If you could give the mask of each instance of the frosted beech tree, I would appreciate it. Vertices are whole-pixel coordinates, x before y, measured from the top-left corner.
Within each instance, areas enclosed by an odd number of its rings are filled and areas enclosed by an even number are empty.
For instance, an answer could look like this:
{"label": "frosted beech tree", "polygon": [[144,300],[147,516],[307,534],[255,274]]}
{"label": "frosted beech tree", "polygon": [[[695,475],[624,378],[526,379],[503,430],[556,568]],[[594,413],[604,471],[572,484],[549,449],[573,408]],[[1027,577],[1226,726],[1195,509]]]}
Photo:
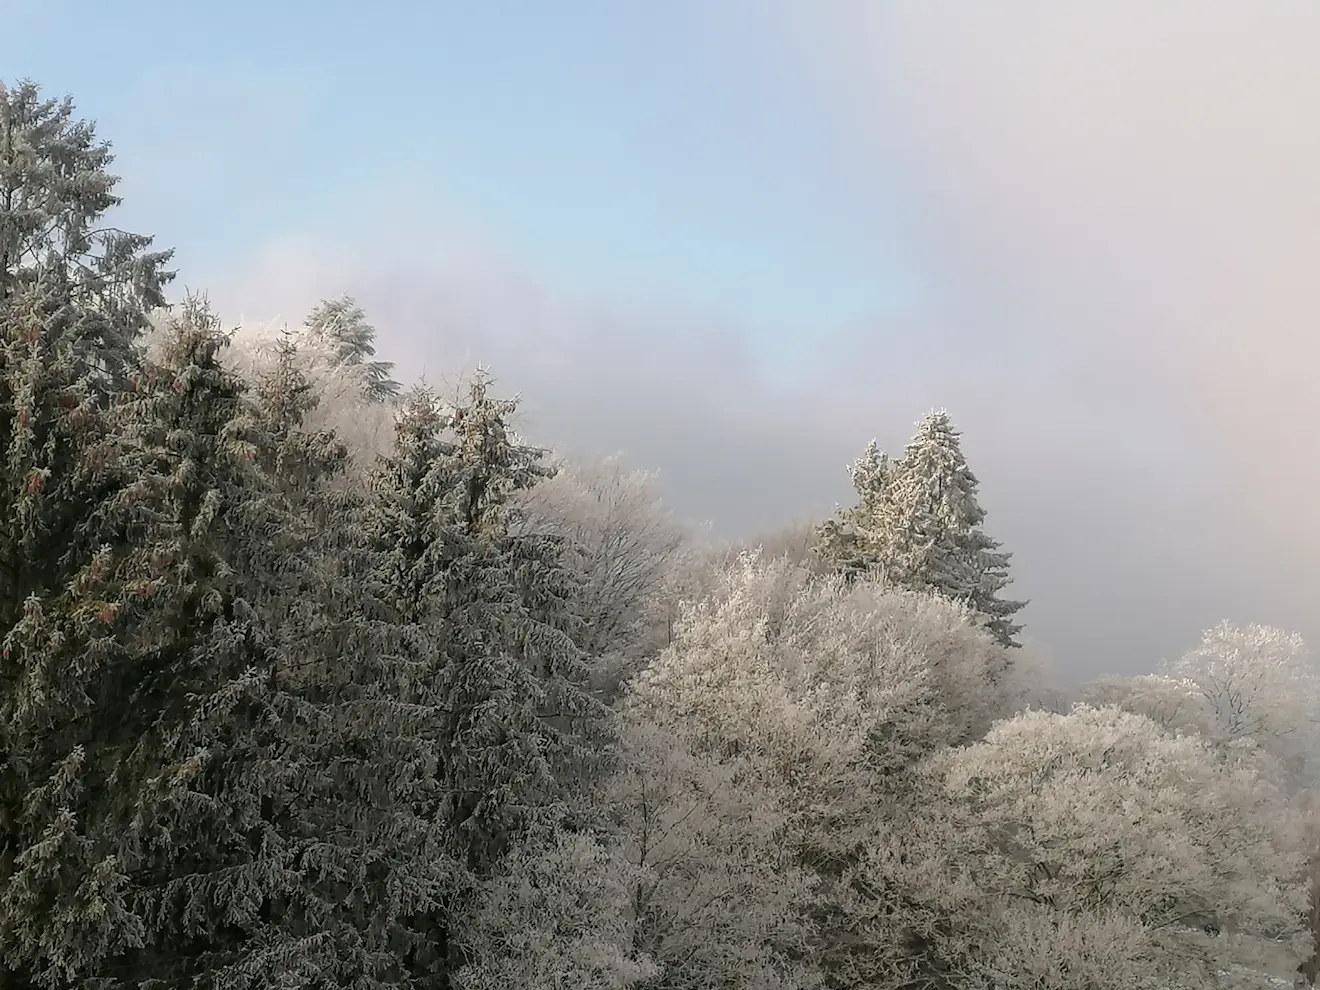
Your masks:
{"label": "frosted beech tree", "polygon": [[611,827],[605,839],[565,834],[516,846],[461,927],[472,961],[458,979],[461,987],[555,987],[570,979],[590,986],[682,990],[734,985],[781,990],[818,986],[820,974],[811,959],[812,924],[805,913],[815,882],[783,839],[786,814],[751,762],[713,754],[697,755],[685,741],[681,722],[657,723],[655,711],[625,708],[621,765],[600,796]]}
{"label": "frosted beech tree", "polygon": [[907,841],[922,804],[920,761],[945,747],[977,738],[1000,711],[995,681],[1006,651],[969,621],[969,613],[948,600],[878,586],[874,581],[817,580],[785,560],[765,561],[752,552],[730,563],[711,599],[688,608],[678,624],[674,642],[638,680],[630,702],[685,740],[695,757],[738,763],[771,794],[784,814],[775,841],[794,851],[797,863],[822,877],[805,910],[819,929],[813,944],[833,986],[882,985],[922,965],[926,938],[938,929],[941,909],[923,894],[927,878],[916,861],[903,863],[898,843]]}
{"label": "frosted beech tree", "polygon": [[[809,729],[800,742],[810,747],[840,745],[865,746],[881,731],[891,745],[886,753],[872,754],[898,768],[920,754],[973,737],[1002,714],[993,684],[1006,653],[969,622],[969,614],[957,605],[928,596],[887,589],[874,582],[812,581],[809,573],[785,559],[766,560],[757,552],[742,553],[724,569],[712,598],[691,606],[681,620],[674,644],[640,680],[638,695],[674,706],[707,732],[749,732],[740,745]],[[695,684],[707,682],[720,691],[700,692]],[[817,727],[828,741],[810,740]],[[738,678],[747,679],[747,691],[738,690]],[[889,722],[883,730],[876,718]]]}
{"label": "frosted beech tree", "polygon": [[1128,677],[1115,676],[1102,678],[1083,685],[1077,693],[1077,700],[1094,707],[1114,706],[1131,713],[1143,715],[1170,732],[1199,734],[1212,738],[1213,717],[1203,696],[1193,681],[1164,675],[1141,675]]}
{"label": "frosted beech tree", "polygon": [[[1300,636],[1258,624],[1240,625],[1222,622],[1204,633],[1200,643],[1177,660],[1161,665],[1165,675],[1186,685],[1200,703],[1200,716],[1205,736],[1223,748],[1242,742],[1252,742],[1257,767],[1305,804],[1316,785],[1318,748],[1315,734],[1320,714],[1320,673]],[[1315,818],[1294,807],[1294,821],[1306,834],[1301,842],[1309,857],[1308,876],[1320,876],[1320,859]],[[1313,907],[1307,921],[1313,938],[1320,938],[1320,912]],[[1306,963],[1312,981],[1316,966],[1314,955]]]}
{"label": "frosted beech tree", "polygon": [[[1271,780],[1297,799],[1281,813],[1302,833],[1297,840],[1310,857],[1309,874],[1318,876],[1314,818],[1302,812],[1315,774],[1314,722],[1317,716],[1317,674],[1300,638],[1265,626],[1220,624],[1204,633],[1201,643],[1176,661],[1162,665],[1163,674],[1131,678],[1107,678],[1083,687],[1081,698],[1092,703],[1110,703],[1150,717],[1172,731],[1199,734],[1219,751],[1242,761],[1249,760],[1258,773]],[[1313,937],[1320,934],[1320,914],[1312,910],[1309,921]]]}
{"label": "frosted beech tree", "polygon": [[1214,736],[1225,741],[1248,737],[1280,761],[1292,787],[1308,784],[1314,775],[1317,755],[1316,731],[1320,721],[1320,673],[1300,636],[1262,625],[1236,625],[1224,622],[1205,632],[1200,643],[1174,662],[1163,664],[1163,673],[1194,686],[1208,708]]}
{"label": "frosted beech tree", "polygon": [[665,644],[667,594],[688,550],[692,534],[674,518],[655,492],[653,475],[624,468],[615,458],[595,462],[558,464],[556,474],[528,490],[517,502],[522,513],[520,530],[563,537],[568,561],[578,577],[573,607],[579,622],[578,643],[597,665],[595,676],[609,697],[617,693],[617,684],[636,670],[642,658]]}
{"label": "frosted beech tree", "polygon": [[786,557],[795,564],[805,568],[814,575],[822,575],[832,570],[820,555],[817,537],[817,526],[810,522],[797,522],[758,534],[745,542],[739,549],[759,549],[762,555],[768,558]]}
{"label": "frosted beech tree", "polygon": [[998,687],[1005,697],[1004,712],[1015,712],[1029,709],[1038,709],[1062,712],[1070,707],[1075,689],[1062,686],[1054,657],[1044,644],[1025,636],[1019,649],[1012,654],[1012,662]]}
{"label": "frosted beech tree", "polygon": [[960,913],[961,941],[968,951],[962,965],[981,981],[1002,987],[1089,986],[1189,987],[1215,985],[1219,973],[1242,961],[1236,940],[1208,937],[1203,927],[1289,944],[1298,955],[1308,950],[1301,920],[1300,855],[1288,834],[1283,795],[1246,761],[1223,760],[1207,742],[1194,735],[1173,736],[1148,718],[1116,709],[1079,705],[1066,715],[1032,711],[995,725],[984,741],[938,755],[929,767],[943,787],[952,824],[942,839],[956,882],[970,878],[980,906]]}
{"label": "frosted beech tree", "polygon": [[360,375],[364,396],[375,402],[386,402],[395,398],[400,392],[401,385],[390,378],[394,363],[368,359],[374,358],[376,329],[366,321],[365,313],[351,296],[344,296],[320,302],[308,315],[304,322],[303,334],[315,343],[328,345],[334,364],[352,369]]}
{"label": "frosted beech tree", "polygon": [[661,969],[654,986],[675,990],[739,983],[769,990],[795,990],[819,984],[819,971],[810,957],[814,927],[804,909],[814,896],[815,876],[799,862],[793,846],[790,812],[754,760],[704,751],[688,740],[681,720],[658,720],[655,709],[630,709],[624,716],[622,767],[607,793],[620,853],[639,873],[631,881],[629,907],[633,925],[633,944]]}
{"label": "frosted beech tree", "polygon": [[1022,629],[1011,618],[1026,604],[999,597],[1008,582],[1009,555],[981,529],[986,515],[977,498],[979,483],[961,452],[960,435],[946,412],[936,411],[923,418],[900,460],[891,461],[872,443],[850,470],[859,501],[819,527],[820,554],[845,576],[871,571],[891,585],[935,593],[969,604],[1001,643],[1016,647],[1015,635]]}
{"label": "frosted beech tree", "polygon": [[461,920],[461,937],[469,960],[453,981],[457,990],[505,990],[512,987],[541,990],[571,987],[587,990],[618,990],[653,985],[660,969],[645,953],[638,950],[634,903],[637,887],[650,883],[650,871],[630,863],[613,845],[583,834],[559,833],[518,845],[485,886],[473,909]]}

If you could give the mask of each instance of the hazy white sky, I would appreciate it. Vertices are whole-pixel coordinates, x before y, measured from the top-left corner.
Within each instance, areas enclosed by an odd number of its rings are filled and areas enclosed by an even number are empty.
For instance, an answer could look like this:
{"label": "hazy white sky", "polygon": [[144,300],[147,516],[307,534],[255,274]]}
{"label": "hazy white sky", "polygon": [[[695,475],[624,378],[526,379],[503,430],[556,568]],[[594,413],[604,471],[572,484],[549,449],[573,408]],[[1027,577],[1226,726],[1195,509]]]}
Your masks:
{"label": "hazy white sky", "polygon": [[480,359],[525,396],[526,426],[537,439],[578,450],[623,451],[634,464],[658,468],[678,509],[734,534],[825,512],[849,495],[844,466],[872,436],[897,449],[926,409],[947,405],[961,426],[995,534],[1015,553],[1016,592],[1033,600],[1025,620],[1070,676],[1147,670],[1221,617],[1279,624],[1320,640],[1319,541],[1312,508],[1320,481],[1317,297],[1320,292],[1320,8],[1308,0],[1115,0],[882,3],[859,0],[500,3],[328,2],[312,8],[292,0],[193,5],[10,2],[6,72],[73,95],[119,149],[127,223],[179,248],[180,283],[207,290],[230,319],[298,318],[321,294],[357,294],[405,377],[454,375]]}

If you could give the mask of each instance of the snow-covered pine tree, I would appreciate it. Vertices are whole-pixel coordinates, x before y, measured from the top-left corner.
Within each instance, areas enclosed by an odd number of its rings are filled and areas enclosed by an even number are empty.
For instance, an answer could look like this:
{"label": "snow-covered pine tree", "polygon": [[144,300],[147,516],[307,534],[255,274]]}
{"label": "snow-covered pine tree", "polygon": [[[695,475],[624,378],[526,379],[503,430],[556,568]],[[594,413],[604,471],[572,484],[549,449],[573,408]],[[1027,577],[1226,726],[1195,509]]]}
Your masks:
{"label": "snow-covered pine tree", "polygon": [[387,402],[398,396],[401,385],[389,377],[394,367],[393,362],[370,360],[375,354],[376,329],[366,321],[365,313],[351,296],[344,295],[334,299],[321,301],[309,314],[304,322],[303,332],[308,338],[327,345],[332,349],[334,360],[341,364],[359,368],[364,376],[363,389],[366,396],[375,402]]}
{"label": "snow-covered pine tree", "polygon": [[851,578],[864,573],[881,575],[883,582],[912,590],[933,592],[970,605],[1003,646],[1018,646],[1014,638],[1022,627],[1011,619],[1026,603],[1001,598],[998,593],[1009,583],[1008,566],[1011,556],[982,530],[985,513],[977,499],[979,483],[962,454],[959,435],[946,411],[936,411],[923,418],[900,460],[892,461],[871,442],[850,469],[858,502],[841,510],[817,529],[817,550],[835,571]]}
{"label": "snow-covered pine tree", "polygon": [[174,275],[164,269],[173,251],[151,251],[152,238],[118,229],[102,222],[106,214],[121,202],[114,190],[119,178],[108,171],[113,159],[109,143],[97,140],[94,123],[75,118],[72,98],[43,99],[38,85],[24,80],[10,89],[0,82],[0,302],[39,283],[81,312],[81,330],[75,345],[78,361],[118,382],[126,371],[126,358],[136,337],[146,328],[149,313],[164,303],[162,288]]}
{"label": "snow-covered pine tree", "polygon": [[152,519],[124,496],[137,477],[136,458],[108,415],[107,401],[137,361],[135,342],[170,275],[162,270],[170,253],[147,251],[151,239],[104,227],[104,214],[118,203],[108,144],[96,140],[92,124],[74,119],[72,101],[42,100],[37,86],[23,82],[11,90],[0,85],[0,428],[5,450],[0,467],[0,863],[0,985],[22,987],[88,986],[107,959],[140,943],[146,930],[134,908],[122,842],[118,736],[145,724],[131,693],[137,658],[115,621],[141,594],[150,564],[131,553]]}
{"label": "snow-covered pine tree", "polygon": [[282,339],[274,367],[258,381],[255,394],[268,445],[257,461],[267,465],[288,520],[281,550],[287,579],[277,603],[274,635],[280,651],[282,683],[298,694],[303,710],[285,732],[290,744],[301,742],[307,771],[303,779],[302,831],[315,839],[323,866],[321,896],[343,975],[363,987],[413,985],[404,956],[433,953],[429,930],[413,921],[444,909],[454,896],[462,870],[451,857],[445,823],[429,814],[441,766],[436,726],[443,717],[426,660],[428,641],[414,625],[392,622],[361,578],[375,566],[375,548],[364,534],[370,503],[356,486],[340,484],[349,462],[348,451],[333,433],[303,430],[304,419],[314,410],[319,397],[298,366],[293,338]]}
{"label": "snow-covered pine tree", "polygon": [[[393,621],[416,625],[431,643],[430,669],[437,703],[444,711],[435,728],[441,748],[437,798],[430,811],[446,829],[452,854],[461,861],[476,884],[488,876],[514,840],[550,835],[573,822],[580,781],[604,762],[608,712],[585,691],[586,668],[571,634],[569,572],[561,563],[562,549],[556,538],[512,533],[512,496],[547,476],[543,451],[523,444],[508,425],[517,403],[490,396],[488,375],[479,372],[458,404],[450,407],[425,385],[413,389],[400,404],[393,450],[382,460],[374,480],[374,514],[364,527],[377,549],[377,564],[369,580],[370,594],[387,607]],[[428,927],[432,944],[408,955],[411,971],[437,980],[464,964],[451,907],[417,923]]]}
{"label": "snow-covered pine tree", "polygon": [[850,579],[871,570],[876,562],[886,558],[889,550],[884,542],[886,531],[876,527],[876,521],[882,517],[886,488],[893,466],[887,454],[880,450],[873,439],[868,444],[861,457],[849,466],[849,474],[858,500],[855,505],[843,508],[834,517],[817,527],[815,549],[820,558],[835,571]]}
{"label": "snow-covered pine tree", "polygon": [[401,408],[394,450],[377,476],[378,515],[373,527],[389,582],[396,586],[399,617],[428,627],[437,649],[437,676],[449,715],[445,730],[448,799],[445,811],[468,864],[480,874],[492,865],[513,836],[531,829],[553,829],[569,811],[572,781],[600,758],[594,749],[608,712],[584,688],[587,672],[572,633],[572,574],[563,563],[562,538],[510,531],[516,511],[511,497],[549,475],[543,450],[523,444],[508,424],[517,402],[490,396],[490,377],[479,371],[458,404],[449,408],[424,386],[409,395]]}
{"label": "snow-covered pine tree", "polygon": [[986,515],[977,498],[979,483],[961,451],[960,436],[947,412],[940,409],[923,417],[887,488],[888,529],[900,550],[895,556],[899,570],[897,579],[908,586],[930,590],[955,600],[966,601],[985,621],[986,626],[1004,646],[1017,646],[1014,636],[1022,629],[1010,619],[1027,603],[1000,598],[999,593],[1009,583],[1008,568],[1011,556],[981,529]]}
{"label": "snow-covered pine tree", "polygon": [[278,679],[278,655],[259,610],[275,587],[273,542],[279,523],[257,462],[259,428],[243,382],[218,363],[226,339],[203,302],[191,298],[168,324],[159,360],[146,362],[115,411],[121,434],[131,437],[139,456],[138,479],[127,494],[136,503],[150,505],[154,520],[138,554],[152,560],[157,577],[144,596],[150,601],[117,619],[151,660],[135,670],[134,704],[148,722],[117,743],[122,751],[117,770],[129,815],[124,844],[146,930],[145,945],[116,959],[115,975],[126,984],[246,986],[252,979],[278,982],[308,960],[281,916],[282,902],[308,887],[298,867],[298,838],[275,822],[292,782],[288,767],[275,757],[293,700],[283,695]]}
{"label": "snow-covered pine tree", "polygon": [[120,641],[113,622],[135,592],[121,566],[143,521],[121,497],[135,478],[130,452],[116,435],[99,400],[101,389],[76,356],[98,318],[71,304],[58,283],[22,282],[0,303],[0,425],[6,445],[0,472],[0,803],[0,985],[52,988],[86,984],[107,957],[140,943],[145,929],[133,906],[116,824],[107,811],[117,754],[115,736],[123,727],[142,727],[127,684],[135,659]]}
{"label": "snow-covered pine tree", "polygon": [[[253,391],[258,421],[265,430],[268,442],[261,451],[260,464],[272,482],[284,493],[311,508],[321,494],[319,483],[343,470],[348,452],[332,431],[305,431],[306,416],[320,404],[316,389],[297,361],[298,348],[294,336],[286,331],[276,343],[274,364],[254,383]],[[328,520],[317,510],[307,521],[318,525]]]}
{"label": "snow-covered pine tree", "polygon": [[143,483],[159,492],[162,537],[148,551],[167,572],[150,611],[134,615],[136,634],[161,640],[170,664],[138,694],[149,710],[164,710],[134,742],[122,766],[140,786],[126,838],[140,882],[137,899],[148,922],[147,945],[121,959],[122,980],[238,987],[329,984],[369,988],[409,984],[397,951],[417,938],[401,918],[435,907],[449,878],[436,826],[417,815],[435,774],[435,747],[425,739],[435,715],[401,697],[391,641],[347,603],[353,596],[336,585],[350,578],[353,560],[336,558],[336,540],[303,518],[318,502],[315,487],[344,460],[330,438],[297,432],[307,396],[286,366],[278,367],[252,402],[245,383],[222,367],[217,354],[228,340],[204,305],[192,300],[168,329],[160,362],[148,365],[134,395],[124,402],[125,429],[137,429],[143,454]]}
{"label": "snow-covered pine tree", "polygon": [[[511,790],[502,809],[476,788],[484,758],[471,764],[478,777],[471,782],[465,802],[473,804],[466,824],[478,848],[484,845],[492,858],[517,832],[571,823],[579,809],[577,789],[607,763],[610,722],[608,710],[591,695],[588,686],[590,671],[579,645],[580,621],[575,610],[580,578],[567,563],[568,538],[521,530],[521,511],[512,496],[552,476],[545,450],[525,444],[511,426],[518,401],[491,396],[492,378],[484,371],[478,371],[469,383],[466,396],[450,413],[449,426],[456,442],[451,458],[437,466],[450,477],[450,513],[466,537],[489,547],[485,563],[472,558],[473,573],[503,581],[512,597],[512,610],[496,606],[485,613],[494,633],[454,643],[459,657],[476,658],[486,644],[499,646],[481,664],[451,664],[453,709],[472,708],[468,723],[456,731],[493,740],[501,736],[480,699],[492,696],[505,676],[500,669],[529,673],[545,696],[536,719],[525,722],[527,738],[508,750],[508,773],[518,760],[545,761],[548,800],[538,809]],[[526,802],[527,812],[513,811]]]}
{"label": "snow-covered pine tree", "polygon": [[367,589],[387,605],[389,618],[401,624],[424,625],[433,612],[435,595],[456,539],[444,516],[436,508],[445,493],[438,478],[431,473],[431,465],[450,449],[443,436],[444,414],[442,403],[431,388],[421,383],[402,398],[395,420],[394,439],[389,453],[381,457],[372,478],[372,512],[366,530],[376,549],[372,573],[368,576]]}

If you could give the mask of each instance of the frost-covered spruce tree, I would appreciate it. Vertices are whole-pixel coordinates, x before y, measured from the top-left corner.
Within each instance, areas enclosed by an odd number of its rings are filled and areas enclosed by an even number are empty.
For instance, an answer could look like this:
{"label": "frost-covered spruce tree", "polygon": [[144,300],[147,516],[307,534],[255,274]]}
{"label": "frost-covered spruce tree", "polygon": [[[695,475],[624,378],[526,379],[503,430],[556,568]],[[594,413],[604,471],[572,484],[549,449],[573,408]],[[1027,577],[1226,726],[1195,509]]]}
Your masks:
{"label": "frost-covered spruce tree", "polygon": [[[559,539],[510,532],[516,516],[511,497],[547,476],[543,452],[520,442],[507,423],[517,404],[490,396],[488,376],[479,373],[457,405],[447,405],[425,386],[413,390],[400,405],[393,451],[382,460],[374,481],[373,516],[364,526],[378,553],[368,582],[371,596],[387,608],[392,621],[415,626],[430,644],[429,672],[436,703],[443,711],[435,727],[440,763],[431,815],[446,829],[449,850],[478,884],[488,877],[512,843],[574,828],[581,782],[603,758],[607,712],[584,690],[585,666],[571,633],[570,580]],[[420,921],[432,943],[409,955],[410,970],[436,980],[464,964],[453,905]]]}
{"label": "frost-covered spruce tree", "polygon": [[[278,438],[213,360],[221,342],[201,307],[189,304],[171,328],[161,361],[145,362],[134,344],[160,294],[162,254],[147,255],[145,238],[92,232],[94,218],[115,202],[106,151],[63,105],[37,102],[34,87],[21,87],[4,106],[0,239],[5,256],[0,304],[0,424],[7,441],[0,483],[6,494],[0,524],[0,752],[0,984],[22,987],[235,986],[304,985],[319,979],[368,987],[400,981],[395,949],[409,934],[389,919],[434,901],[428,824],[388,819],[393,774],[421,776],[379,728],[405,726],[399,710],[368,697],[351,712],[294,652],[294,639],[270,631],[282,597],[299,586],[289,570],[298,536],[285,486],[269,483]],[[353,778],[373,780],[375,819],[345,795]],[[377,751],[354,752],[355,739],[372,738]],[[375,707],[376,723],[353,718]]]}
{"label": "frost-covered spruce tree", "polygon": [[908,446],[888,489],[895,531],[909,537],[898,566],[909,568],[899,579],[905,583],[920,585],[952,599],[965,601],[986,620],[987,627],[1006,646],[1017,645],[1013,638],[1022,628],[1010,620],[1026,603],[1003,599],[998,594],[1009,583],[1008,568],[1011,554],[999,550],[1000,545],[981,529],[986,515],[977,498],[979,483],[961,452],[960,437],[947,412],[940,410],[924,417]]}
{"label": "frost-covered spruce tree", "polygon": [[63,987],[83,983],[108,956],[141,940],[144,928],[132,908],[116,820],[107,811],[115,769],[115,734],[137,723],[126,679],[135,659],[114,628],[113,618],[136,594],[130,570],[115,567],[150,521],[126,506],[122,491],[136,476],[131,452],[106,416],[108,395],[135,361],[135,340],[160,296],[168,252],[149,252],[150,239],[104,227],[104,214],[118,202],[108,145],[97,141],[91,123],[74,120],[72,102],[43,100],[35,84],[23,83],[10,90],[0,85],[0,434],[5,438],[0,473],[0,818],[0,985]]}
{"label": "frost-covered spruce tree", "polygon": [[322,870],[316,895],[343,979],[364,987],[414,985],[404,958],[433,951],[427,930],[414,920],[444,908],[454,897],[459,870],[445,841],[446,824],[427,813],[434,800],[440,764],[435,726],[443,716],[427,663],[426,640],[415,627],[391,621],[381,602],[360,579],[374,564],[374,548],[363,533],[370,504],[356,487],[338,484],[349,462],[348,451],[331,432],[303,429],[304,420],[315,408],[318,396],[298,367],[292,339],[283,340],[275,366],[257,384],[258,417],[266,431],[264,456],[287,523],[279,548],[284,567],[274,630],[284,687],[298,695],[292,724],[285,727],[286,758],[301,750],[299,797],[285,814],[299,810],[302,834],[313,836]]}
{"label": "frost-covered spruce tree", "polygon": [[979,483],[967,464],[960,445],[960,436],[947,413],[939,410],[924,417],[900,460],[892,463],[871,444],[851,470],[860,501],[819,528],[820,552],[841,572],[851,576],[865,571],[879,574],[886,583],[921,591],[930,591],[969,604],[1003,646],[1018,646],[1014,637],[1022,628],[1011,619],[1026,603],[999,597],[1009,582],[1008,567],[1011,556],[981,529],[986,515],[977,498]]}
{"label": "frost-covered spruce tree", "polygon": [[537,828],[554,828],[568,811],[572,780],[595,761],[591,745],[606,713],[582,687],[585,668],[571,631],[571,575],[563,563],[560,538],[510,532],[515,510],[510,498],[548,475],[543,451],[522,443],[508,425],[517,402],[491,397],[487,375],[477,374],[460,403],[450,408],[424,387],[413,391],[401,406],[394,451],[383,463],[376,482],[377,514],[371,528],[381,550],[382,574],[394,590],[398,617],[427,627],[435,645],[437,682],[449,713],[445,726],[445,814],[468,864],[479,873],[492,865],[513,835]]}
{"label": "frost-covered spruce tree", "polygon": [[160,573],[151,592],[151,606],[119,619],[156,652],[154,667],[139,671],[138,705],[158,716],[126,742],[120,772],[138,784],[128,841],[148,937],[142,949],[121,960],[124,979],[245,986],[239,967],[248,967],[251,978],[279,978],[290,969],[290,932],[281,924],[282,902],[304,888],[296,863],[296,841],[273,823],[288,774],[272,757],[290,700],[280,689],[277,651],[259,609],[275,586],[277,517],[257,463],[259,428],[242,381],[224,369],[217,358],[226,340],[203,303],[190,299],[168,327],[159,360],[146,363],[117,410],[123,432],[132,435],[140,457],[139,478],[128,496],[152,507],[156,523],[144,549]]}
{"label": "frost-covered spruce tree", "polygon": [[162,288],[173,276],[164,269],[173,252],[150,250],[152,238],[127,232],[103,222],[107,213],[121,202],[114,190],[119,178],[107,171],[114,160],[108,143],[97,139],[93,123],[75,118],[72,99],[44,99],[38,86],[25,80],[9,89],[0,82],[0,302],[39,284],[81,312],[81,329],[74,346],[78,362],[116,380],[124,374],[126,358],[136,337],[146,328],[149,312],[164,303]]}
{"label": "frost-covered spruce tree", "polygon": [[[122,844],[146,938],[138,951],[123,952],[104,972],[126,984],[243,987],[313,984],[319,980],[365,987],[407,985],[395,951],[411,934],[396,918],[435,904],[444,873],[434,827],[416,816],[417,793],[435,762],[414,706],[396,701],[393,672],[344,678],[330,651],[344,649],[346,666],[378,649],[350,615],[307,608],[302,595],[334,607],[321,582],[340,575],[296,519],[312,500],[290,498],[288,492],[330,470],[335,458],[322,439],[296,436],[297,407],[254,404],[243,383],[217,360],[227,338],[203,304],[191,299],[168,329],[160,360],[146,365],[117,412],[138,449],[138,481],[127,494],[152,505],[156,524],[137,557],[150,560],[158,575],[141,593],[151,604],[114,618],[152,659],[137,668],[136,702],[150,720],[122,742],[118,770],[128,788],[121,800],[129,812]],[[290,472],[282,479],[266,473],[277,466]]]}
{"label": "frost-covered spruce tree", "polygon": [[886,486],[893,466],[887,454],[883,453],[872,439],[859,459],[849,466],[849,475],[857,495],[857,504],[839,510],[835,517],[823,523],[816,531],[816,552],[833,570],[851,579],[866,572],[888,556],[887,531],[876,524],[884,518]]}
{"label": "frost-covered spruce tree", "polygon": [[310,339],[330,346],[337,361],[344,365],[359,368],[364,376],[363,389],[366,396],[376,402],[387,402],[399,395],[401,385],[390,378],[394,363],[368,359],[374,357],[376,329],[366,321],[365,314],[352,297],[345,295],[331,300],[323,300],[310,312],[304,322],[303,333]]}
{"label": "frost-covered spruce tree", "polygon": [[138,527],[151,521],[137,518],[122,496],[135,474],[130,453],[113,431],[100,398],[100,385],[78,361],[79,348],[101,319],[71,304],[59,287],[38,281],[19,285],[0,305],[0,428],[6,442],[0,476],[0,754],[0,982],[27,987],[66,987],[91,977],[107,957],[142,940],[143,924],[132,908],[116,821],[107,813],[108,785],[115,772],[118,733],[143,727],[127,677],[135,659],[119,638],[113,621],[133,592],[114,565],[131,551]]}
{"label": "frost-covered spruce tree", "polygon": [[[274,484],[284,493],[310,506],[316,502],[321,482],[342,470],[348,453],[333,432],[325,430],[307,431],[304,426],[307,416],[320,403],[315,387],[297,361],[297,345],[292,335],[285,332],[276,344],[275,359],[270,368],[260,375],[253,388],[257,419],[266,431],[268,442],[260,452],[261,465]],[[325,520],[318,514],[313,522],[320,523]]]}

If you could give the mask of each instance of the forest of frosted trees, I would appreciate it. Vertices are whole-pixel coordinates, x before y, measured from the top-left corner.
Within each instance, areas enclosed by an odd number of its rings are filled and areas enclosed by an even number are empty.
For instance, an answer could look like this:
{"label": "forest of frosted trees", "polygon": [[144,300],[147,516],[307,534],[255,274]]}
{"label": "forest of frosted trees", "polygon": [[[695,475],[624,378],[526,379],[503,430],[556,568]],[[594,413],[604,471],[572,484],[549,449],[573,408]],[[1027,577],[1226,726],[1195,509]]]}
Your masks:
{"label": "forest of frosted trees", "polygon": [[0,96],[0,990],[439,988],[462,990],[1187,990],[1313,980],[1314,781],[1320,680],[1299,638],[1269,627],[1220,625],[1149,676],[1107,678],[1065,694],[1022,641],[1007,552],[985,531],[977,484],[948,413],[928,414],[897,457],[867,445],[851,469],[857,499],[827,520],[740,546],[715,546],[665,511],[648,477],[612,461],[566,462],[515,433],[517,404],[480,368],[449,394],[395,383],[366,315],[348,296],[321,303],[299,327],[265,335],[228,329],[201,296],[167,301],[171,255],[106,219],[117,203],[109,148],[72,107],[24,82]]}

